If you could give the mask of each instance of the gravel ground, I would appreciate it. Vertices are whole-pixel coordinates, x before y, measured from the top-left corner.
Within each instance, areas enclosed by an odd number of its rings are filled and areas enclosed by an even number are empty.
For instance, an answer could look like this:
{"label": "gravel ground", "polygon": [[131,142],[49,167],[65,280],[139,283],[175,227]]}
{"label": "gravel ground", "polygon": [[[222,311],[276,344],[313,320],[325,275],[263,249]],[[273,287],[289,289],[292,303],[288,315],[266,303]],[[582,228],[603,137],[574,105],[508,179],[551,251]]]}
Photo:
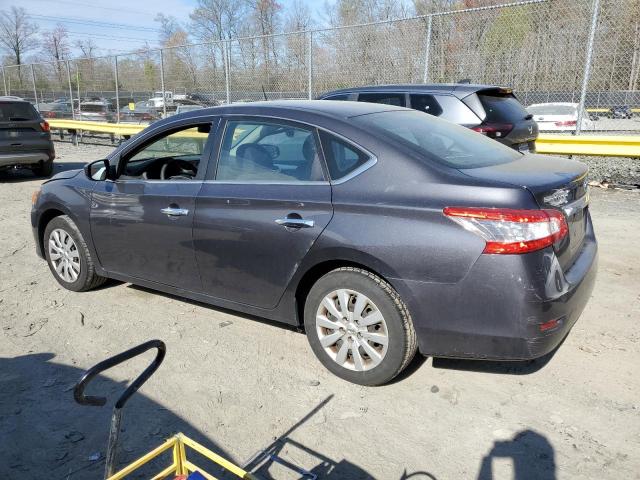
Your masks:
{"label": "gravel ground", "polygon": [[[120,459],[125,462],[156,445],[173,432],[181,430],[241,464],[263,449],[325,478],[433,479],[488,478],[544,479],[640,479],[640,377],[636,374],[640,360],[640,258],[636,238],[640,228],[640,193],[593,188],[591,208],[601,252],[597,284],[586,310],[554,357],[526,364],[416,359],[407,372],[389,386],[370,388],[348,384],[329,374],[315,359],[303,334],[270,323],[114,281],[95,291],[80,294],[62,290],[34,251],[29,222],[30,194],[42,181],[25,172],[0,179],[0,412],[1,478],[100,479],[108,426],[109,409],[74,405],[71,388],[83,370],[108,356],[154,337],[165,340],[169,349],[163,366],[126,407]],[[126,381],[142,369],[150,356],[108,372],[90,392],[115,397]],[[104,156],[111,147],[57,145],[57,170]],[[265,478],[290,479],[302,477],[274,462],[253,462],[252,468]]]}

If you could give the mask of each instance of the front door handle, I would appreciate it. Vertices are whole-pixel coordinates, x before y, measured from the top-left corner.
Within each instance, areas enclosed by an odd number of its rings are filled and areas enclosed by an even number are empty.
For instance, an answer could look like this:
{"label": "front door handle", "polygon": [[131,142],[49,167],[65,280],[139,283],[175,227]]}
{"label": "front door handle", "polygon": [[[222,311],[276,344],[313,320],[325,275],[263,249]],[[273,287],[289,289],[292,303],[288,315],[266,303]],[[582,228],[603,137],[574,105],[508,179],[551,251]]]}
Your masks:
{"label": "front door handle", "polygon": [[166,208],[161,209],[161,213],[165,214],[169,216],[187,216],[190,210],[186,209],[170,207],[168,207]]}
{"label": "front door handle", "polygon": [[300,218],[283,218],[281,219],[275,219],[275,223],[282,226],[292,228],[310,228],[314,227],[315,223],[313,220],[307,220]]}

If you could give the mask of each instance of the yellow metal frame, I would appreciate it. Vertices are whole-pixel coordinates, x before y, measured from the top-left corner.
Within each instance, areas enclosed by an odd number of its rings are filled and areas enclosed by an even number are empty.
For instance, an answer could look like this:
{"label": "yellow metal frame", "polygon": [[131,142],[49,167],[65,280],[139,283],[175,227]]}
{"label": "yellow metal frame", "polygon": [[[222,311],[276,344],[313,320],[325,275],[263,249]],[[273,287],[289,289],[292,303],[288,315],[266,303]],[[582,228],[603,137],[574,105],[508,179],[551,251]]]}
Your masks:
{"label": "yellow metal frame", "polygon": [[192,462],[188,460],[186,455],[187,447],[197,452],[239,478],[249,480],[258,480],[255,476],[191,439],[181,433],[178,433],[148,453],[144,455],[114,474],[107,479],[110,480],[122,480],[142,466],[149,462],[168,450],[172,449],[172,463],[167,467],[152,477],[152,480],[162,480],[171,475],[187,475],[197,470],[201,474],[208,480],[218,480],[213,475],[209,474]]}

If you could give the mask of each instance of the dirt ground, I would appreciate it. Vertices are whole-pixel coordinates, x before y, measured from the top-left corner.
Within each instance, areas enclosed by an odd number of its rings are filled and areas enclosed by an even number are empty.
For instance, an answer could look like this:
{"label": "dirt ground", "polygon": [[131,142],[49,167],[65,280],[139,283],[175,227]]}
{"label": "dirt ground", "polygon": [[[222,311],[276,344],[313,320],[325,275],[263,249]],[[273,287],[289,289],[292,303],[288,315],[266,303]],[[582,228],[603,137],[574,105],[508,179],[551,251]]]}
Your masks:
{"label": "dirt ground", "polygon": [[[525,364],[416,359],[407,372],[389,386],[370,388],[349,384],[329,374],[314,357],[303,334],[271,323],[117,282],[88,293],[75,293],[60,289],[43,261],[35,256],[29,221],[31,192],[43,181],[24,171],[0,178],[0,479],[101,479],[110,409],[74,405],[71,388],[84,369],[107,357],[151,338],[163,339],[169,348],[164,364],[126,407],[120,460],[123,464],[155,446],[172,433],[180,430],[242,464],[263,450],[323,478],[434,479],[500,478],[535,479],[640,479],[640,253],[637,240],[640,229],[640,193],[626,191],[593,189],[591,210],[600,244],[599,274],[594,294],[580,320],[552,358]],[[136,375],[150,359],[150,355],[108,372],[90,392],[115,398],[126,380]],[[58,145],[57,169],[70,168],[76,163],[102,157],[111,147]],[[257,460],[249,466],[262,477],[279,479],[308,478],[271,460]]]}

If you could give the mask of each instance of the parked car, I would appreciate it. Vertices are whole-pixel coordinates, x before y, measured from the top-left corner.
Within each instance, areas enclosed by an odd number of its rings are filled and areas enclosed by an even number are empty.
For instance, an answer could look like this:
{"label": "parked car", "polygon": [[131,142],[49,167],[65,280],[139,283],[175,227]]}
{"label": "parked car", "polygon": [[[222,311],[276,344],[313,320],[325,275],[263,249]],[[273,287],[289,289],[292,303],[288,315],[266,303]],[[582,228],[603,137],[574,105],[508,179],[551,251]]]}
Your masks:
{"label": "parked car", "polygon": [[630,106],[626,105],[621,106],[615,106],[611,108],[610,114],[610,118],[615,119],[631,119],[633,116],[633,112]]}
{"label": "parked car", "polygon": [[318,98],[325,100],[343,100],[378,103],[407,107],[439,117],[469,128],[521,152],[535,152],[535,141],[538,135],[538,128],[531,116],[519,102],[510,88],[488,85],[478,85],[465,83],[455,84],[428,84],[368,86],[338,90],[323,94]]}
{"label": "parked car", "polygon": [[[527,111],[531,113],[538,126],[541,131],[575,131],[577,126],[579,104],[575,103],[569,103],[558,102],[552,103],[533,104],[527,107]],[[587,111],[583,110],[582,114],[581,127],[582,130],[591,130],[594,128],[593,121]]]}
{"label": "parked car", "polygon": [[121,122],[130,122],[134,123],[151,122],[160,119],[160,113],[157,108],[153,107],[146,101],[134,103],[134,108],[132,111],[128,105],[121,108],[119,114],[119,118]]}
{"label": "parked car", "polygon": [[75,114],[77,120],[86,121],[111,122],[115,122],[115,114],[107,102],[97,101],[87,101],[85,102],[81,102],[79,108]]}
{"label": "parked car", "polygon": [[305,328],[312,350],[326,367],[340,377],[356,383],[371,385],[386,383],[404,369],[418,349],[422,355],[490,359],[532,359],[556,348],[577,320],[591,294],[595,278],[597,247],[589,212],[586,166],[573,160],[523,154],[452,123],[405,108],[367,103],[312,101],[272,101],[212,108],[160,120],[115,150],[107,159],[95,161],[80,171],[68,171],[54,177],[35,195],[31,219],[38,255],[46,259],[57,282],[71,291],[86,291],[99,285],[108,277]]}
{"label": "parked car", "polygon": [[73,113],[72,108],[70,103],[58,102],[52,102],[54,103],[39,104],[39,110],[40,114],[45,118],[67,119],[73,117]]}
{"label": "parked car", "polygon": [[45,121],[37,110],[28,102],[16,97],[0,97],[0,170],[5,170],[16,167],[24,167],[32,169],[36,175],[48,177],[52,174],[55,155],[54,145],[51,139],[49,124]]}

